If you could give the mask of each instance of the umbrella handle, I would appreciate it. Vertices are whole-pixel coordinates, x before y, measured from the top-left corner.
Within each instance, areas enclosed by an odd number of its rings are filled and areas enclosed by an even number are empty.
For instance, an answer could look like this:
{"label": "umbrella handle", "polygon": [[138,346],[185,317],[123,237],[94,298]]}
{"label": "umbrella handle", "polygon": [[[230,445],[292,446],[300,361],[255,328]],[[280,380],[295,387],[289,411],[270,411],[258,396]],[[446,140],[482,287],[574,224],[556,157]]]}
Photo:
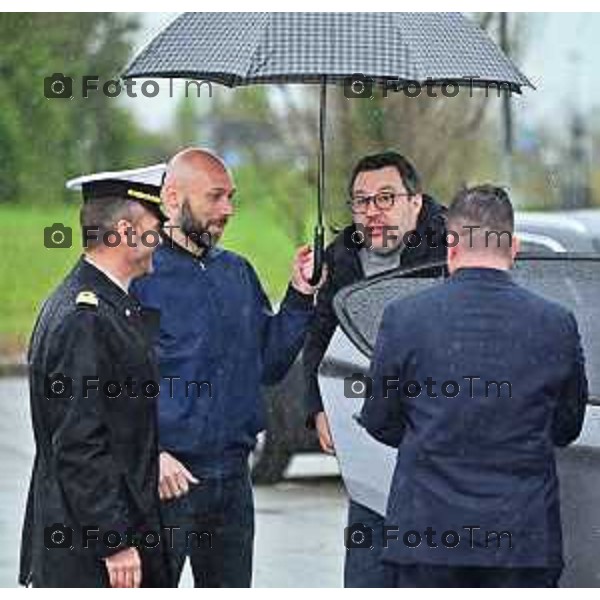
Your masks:
{"label": "umbrella handle", "polygon": [[309,281],[310,286],[315,286],[320,282],[324,263],[324,230],[322,225],[316,225],[314,232],[314,241],[313,246],[314,260],[313,273]]}
{"label": "umbrella handle", "polygon": [[310,286],[316,286],[320,282],[324,263],[324,238],[323,215],[323,203],[325,191],[325,138],[326,118],[327,82],[326,77],[323,77],[320,83],[319,127],[318,177],[317,202],[317,224],[314,230],[314,241],[313,245],[314,261],[313,273],[309,281]]}

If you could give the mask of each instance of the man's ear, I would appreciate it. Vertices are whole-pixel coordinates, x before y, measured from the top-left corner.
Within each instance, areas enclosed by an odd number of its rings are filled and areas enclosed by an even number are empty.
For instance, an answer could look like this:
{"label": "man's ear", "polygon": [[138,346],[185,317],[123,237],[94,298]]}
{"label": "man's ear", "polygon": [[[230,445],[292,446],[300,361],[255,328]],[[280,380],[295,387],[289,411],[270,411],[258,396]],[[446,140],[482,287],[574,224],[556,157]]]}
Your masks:
{"label": "man's ear", "polygon": [[448,245],[447,250],[447,258],[448,262],[456,260],[456,259],[459,254],[458,246],[452,245]]}
{"label": "man's ear", "polygon": [[135,229],[135,224],[131,221],[127,219],[123,218],[116,223],[115,227],[115,231],[119,234],[120,238],[120,243],[122,244],[127,243],[128,239],[128,230],[133,232]]}
{"label": "man's ear", "polygon": [[460,241],[457,234],[446,237],[447,243],[446,242],[447,249],[447,264],[449,273],[451,274],[457,269],[460,260],[461,250],[460,245]]}
{"label": "man's ear", "polygon": [[511,239],[511,252],[512,260],[514,261],[516,257],[520,250],[520,240],[513,232]]}
{"label": "man's ear", "polygon": [[423,195],[419,193],[414,195],[410,198],[414,205],[417,212],[417,213],[421,210],[423,201],[422,196]]}
{"label": "man's ear", "polygon": [[166,182],[163,186],[161,193],[161,198],[166,211],[170,214],[177,209],[177,195],[176,191],[175,186],[172,182]]}

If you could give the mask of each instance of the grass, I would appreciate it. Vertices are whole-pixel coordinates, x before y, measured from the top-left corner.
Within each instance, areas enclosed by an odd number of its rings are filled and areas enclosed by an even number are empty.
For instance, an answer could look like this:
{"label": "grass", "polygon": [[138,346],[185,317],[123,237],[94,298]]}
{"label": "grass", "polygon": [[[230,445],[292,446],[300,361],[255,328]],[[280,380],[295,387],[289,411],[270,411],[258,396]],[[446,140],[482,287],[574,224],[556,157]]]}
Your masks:
{"label": "grass", "polygon": [[[80,253],[78,227],[78,204],[51,206],[43,209],[17,205],[0,205],[0,356],[14,356],[24,351],[37,313],[44,299],[70,270]],[[290,267],[294,252],[294,246],[278,222],[280,218],[270,207],[270,203],[263,199],[260,203],[241,205],[238,212],[228,225],[223,241],[223,246],[246,256],[255,267],[268,294],[275,302],[280,299],[289,279]],[[45,248],[44,243],[44,229],[54,223],[62,223],[73,228],[73,246],[69,248]]]}
{"label": "grass", "polygon": [[0,307],[0,354],[12,354],[23,349],[27,342],[37,312],[44,298],[68,272],[79,254],[77,247],[48,249],[44,245],[44,228],[58,222],[62,222],[76,231],[78,215],[76,206],[53,207],[35,210],[29,207],[13,206],[0,206]]}

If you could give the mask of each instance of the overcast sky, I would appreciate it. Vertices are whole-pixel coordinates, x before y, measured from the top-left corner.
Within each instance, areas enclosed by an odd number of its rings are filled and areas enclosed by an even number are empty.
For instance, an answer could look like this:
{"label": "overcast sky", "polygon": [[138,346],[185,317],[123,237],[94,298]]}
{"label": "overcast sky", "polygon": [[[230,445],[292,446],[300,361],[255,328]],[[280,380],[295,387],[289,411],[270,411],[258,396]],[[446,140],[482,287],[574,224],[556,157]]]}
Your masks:
{"label": "overcast sky", "polygon": [[527,42],[526,50],[521,66],[526,75],[535,82],[537,90],[525,94],[522,103],[523,107],[532,118],[548,121],[558,119],[561,123],[570,110],[577,108],[588,114],[600,108],[600,79],[598,75],[600,64],[600,14],[592,13],[542,13],[533,16]]}
{"label": "overcast sky", "polygon": [[[525,126],[538,122],[563,125],[571,111],[576,108],[589,114],[596,109],[600,109],[600,14],[590,13],[534,13],[526,16],[525,45],[520,67],[536,86],[536,91],[526,90],[522,98],[515,97],[515,113],[518,123]],[[154,129],[169,126],[176,100],[168,97],[168,93],[161,92],[157,98],[151,99],[139,98],[126,100],[137,116],[147,127]],[[158,32],[175,17],[177,13],[146,13],[143,17],[143,26],[136,40],[138,49],[142,47]]]}

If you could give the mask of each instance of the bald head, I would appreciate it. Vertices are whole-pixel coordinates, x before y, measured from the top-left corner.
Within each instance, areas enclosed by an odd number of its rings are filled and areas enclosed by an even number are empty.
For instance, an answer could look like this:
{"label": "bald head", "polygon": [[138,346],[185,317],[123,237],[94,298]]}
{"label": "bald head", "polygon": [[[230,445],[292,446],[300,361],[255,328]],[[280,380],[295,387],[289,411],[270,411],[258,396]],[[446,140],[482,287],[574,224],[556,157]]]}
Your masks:
{"label": "bald head", "polygon": [[168,163],[165,177],[164,186],[175,185],[185,186],[185,185],[204,174],[216,173],[225,174],[230,176],[229,172],[223,160],[214,153],[207,149],[197,148],[187,148],[174,155]]}
{"label": "bald head", "polygon": [[232,201],[235,191],[232,176],[221,158],[207,149],[195,148],[187,148],[174,155],[168,164],[162,191],[162,199],[171,224],[181,228],[184,234],[193,239],[201,235],[205,240],[208,233],[212,243],[216,243],[222,235],[228,220],[234,213]]}

